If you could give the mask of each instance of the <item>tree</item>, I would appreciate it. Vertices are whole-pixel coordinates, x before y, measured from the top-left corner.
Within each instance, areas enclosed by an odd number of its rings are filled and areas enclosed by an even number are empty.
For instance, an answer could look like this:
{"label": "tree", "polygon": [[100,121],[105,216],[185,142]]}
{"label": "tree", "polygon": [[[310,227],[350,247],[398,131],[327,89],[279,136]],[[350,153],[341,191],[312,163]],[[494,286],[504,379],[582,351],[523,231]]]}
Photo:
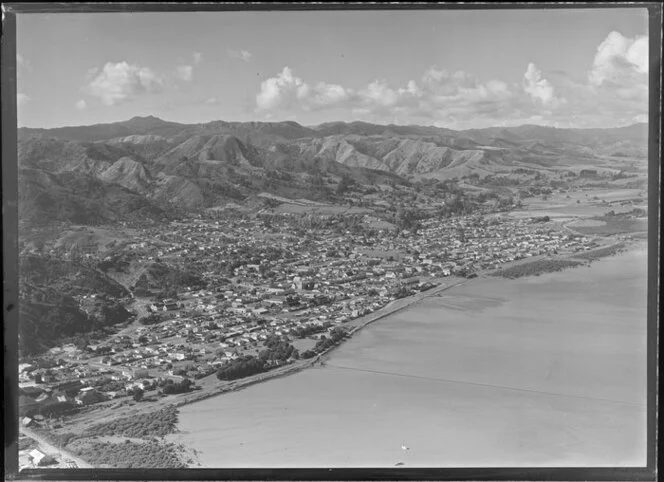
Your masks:
{"label": "tree", "polygon": [[134,401],[139,402],[143,399],[144,393],[144,392],[141,388],[137,388],[133,393],[133,397]]}
{"label": "tree", "polygon": [[303,352],[301,356],[304,359],[308,359],[313,357],[317,354],[313,351],[311,350],[307,350]]}
{"label": "tree", "polygon": [[352,178],[346,174],[344,174],[336,188],[336,193],[337,195],[341,195],[345,193],[348,189],[349,187],[353,185],[354,182]]}

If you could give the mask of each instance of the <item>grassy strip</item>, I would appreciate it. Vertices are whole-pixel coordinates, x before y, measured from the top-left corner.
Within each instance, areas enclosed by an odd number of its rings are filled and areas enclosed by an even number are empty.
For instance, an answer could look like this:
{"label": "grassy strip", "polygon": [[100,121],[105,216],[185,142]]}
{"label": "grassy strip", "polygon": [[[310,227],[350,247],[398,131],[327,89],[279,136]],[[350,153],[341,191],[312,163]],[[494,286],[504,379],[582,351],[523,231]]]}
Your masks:
{"label": "grassy strip", "polygon": [[160,410],[143,414],[139,417],[133,416],[121,418],[108,422],[94,425],[86,430],[85,436],[111,436],[113,435],[135,438],[163,437],[168,434],[173,433],[177,430],[178,414],[177,407],[170,406]]}
{"label": "grassy strip", "polygon": [[77,445],[72,451],[96,467],[107,466],[114,468],[139,468],[143,469],[156,468],[186,468],[187,464],[182,458],[183,451],[181,447],[173,443],[151,441],[142,443],[136,443],[128,440],[123,443],[97,442],[91,441]]}
{"label": "grassy strip", "polygon": [[561,271],[567,268],[575,267],[581,264],[581,261],[576,261],[557,259],[543,259],[527,263],[516,265],[489,273],[491,276],[495,276],[509,278],[519,278],[521,277]]}
{"label": "grassy strip", "polygon": [[575,259],[591,260],[599,258],[611,256],[624,251],[625,247],[625,243],[618,243],[618,244],[602,248],[596,249],[591,251],[578,254],[573,256]]}

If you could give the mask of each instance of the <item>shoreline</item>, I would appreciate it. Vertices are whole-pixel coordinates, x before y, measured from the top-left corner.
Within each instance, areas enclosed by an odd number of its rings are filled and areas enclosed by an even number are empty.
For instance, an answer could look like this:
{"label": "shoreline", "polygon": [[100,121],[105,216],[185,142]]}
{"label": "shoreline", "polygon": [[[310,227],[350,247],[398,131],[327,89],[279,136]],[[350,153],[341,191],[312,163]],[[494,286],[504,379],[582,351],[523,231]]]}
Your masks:
{"label": "shoreline", "polygon": [[[323,366],[335,350],[357,333],[373,323],[412,306],[425,299],[436,296],[452,288],[471,283],[476,279],[483,281],[493,277],[497,283],[501,278],[490,276],[494,272],[515,265],[526,264],[551,257],[543,255],[507,263],[495,270],[484,270],[477,272],[477,276],[473,278],[448,277],[435,279],[441,284],[424,292],[420,292],[405,298],[394,300],[378,310],[365,316],[348,322],[354,325],[349,329],[347,336],[335,345],[309,359],[297,361],[273,370],[242,379],[221,383],[217,386],[202,389],[202,393],[189,393],[179,400],[168,401],[162,398],[158,403],[149,405],[149,410],[141,410],[133,411],[133,415],[137,416],[148,411],[158,410],[169,405],[178,409],[183,406],[192,404],[231,392],[236,392],[259,383],[291,375],[316,366]],[[571,269],[592,265],[594,261],[607,257],[612,257],[641,247],[648,242],[641,239],[629,237],[625,239],[612,239],[611,242],[590,250],[555,256],[556,259],[573,259],[579,255],[584,255],[589,258],[582,261]],[[40,434],[47,443],[53,444],[48,434]],[[75,458],[91,466],[93,466],[76,454]],[[591,255],[597,251],[606,253],[595,257]],[[615,252],[610,250],[615,247],[619,247]],[[552,274],[552,272],[542,272],[541,274]],[[216,373],[208,376],[216,378]],[[446,284],[443,280],[449,280]],[[63,447],[63,452],[67,449]]]}
{"label": "shoreline", "polygon": [[[289,411],[284,414],[290,414],[291,410],[295,410],[299,418],[294,419],[293,426],[303,431],[307,430],[305,422],[316,416],[317,408],[306,408],[306,405],[301,401],[301,393],[306,393],[310,386],[314,391],[311,393],[318,393],[324,386],[326,390],[329,387],[336,392],[336,387],[348,387],[351,392],[358,390],[366,384],[360,379],[351,378],[352,382],[348,383],[344,376],[336,373],[338,367],[331,367],[336,364],[332,356],[336,354],[331,349],[319,357],[323,362],[327,357],[333,360],[327,362],[328,371],[311,372],[303,378],[289,381],[284,381],[280,384],[256,389],[256,392],[247,392],[228,399],[222,399],[215,401],[208,401],[207,405],[199,407],[206,412],[206,416],[199,416],[198,407],[191,409],[183,410],[182,417],[183,422],[179,427],[183,432],[182,438],[177,438],[180,442],[191,447],[196,447],[200,452],[197,459],[206,467],[219,467],[215,464],[216,450],[209,452],[205,449],[208,444],[215,444],[214,439],[216,432],[223,433],[224,427],[228,427],[231,431],[227,436],[232,437],[233,443],[229,442],[228,446],[223,445],[224,450],[231,450],[228,453],[229,460],[234,457],[235,452],[233,446],[237,442],[243,441],[245,445],[249,444],[248,440],[260,445],[260,449],[270,452],[270,456],[275,449],[271,441],[266,442],[262,442],[263,429],[251,430],[254,423],[253,414],[257,409],[260,414],[264,409],[268,414],[264,417],[271,437],[277,429],[273,425],[274,418],[279,416],[283,405]],[[547,292],[551,284],[566,283],[570,281],[577,283],[573,286],[579,286],[578,280],[596,280],[607,279],[606,276],[610,276],[614,266],[621,266],[625,267],[634,266],[643,276],[642,262],[645,261],[645,250],[646,244],[642,242],[627,243],[623,251],[610,255],[602,256],[603,262],[597,264],[593,263],[595,270],[583,270],[575,272],[571,270],[566,274],[559,273],[554,276],[547,276],[542,279],[543,285],[537,283],[533,286],[529,281],[518,283],[512,283],[511,288],[503,284],[500,279],[491,280],[490,284],[487,284],[488,279],[484,279],[475,283],[457,284],[450,283],[446,288],[457,286],[457,290],[449,292],[442,289],[440,291],[436,290],[442,299],[455,298],[457,294],[463,299],[467,298],[469,299],[476,295],[481,298],[485,296],[491,298],[497,296],[501,296],[500,293],[506,293],[517,294],[521,293],[521,284],[530,288],[526,293],[532,294],[543,293]],[[386,321],[390,328],[388,328],[388,332],[392,338],[398,342],[402,337],[407,340],[410,340],[410,334],[415,333],[415,345],[408,345],[409,342],[405,342],[408,349],[409,357],[417,356],[418,351],[417,344],[431,340],[431,349],[435,351],[437,342],[435,338],[430,338],[424,334],[418,334],[419,326],[409,328],[403,325],[403,329],[411,333],[401,333],[392,330],[401,325],[401,321],[410,317],[412,312],[414,317],[416,311],[418,315],[421,308],[428,319],[434,319],[438,316],[437,305],[430,305],[435,298],[435,294],[433,289],[428,293],[434,295],[430,297],[421,296],[420,299],[427,299],[424,304],[424,308],[416,304],[415,300],[408,300],[399,306],[392,305],[390,308],[395,312],[402,308],[411,307],[411,311],[403,312],[397,316],[398,320],[393,318]],[[353,343],[348,349],[335,355],[338,357],[341,355],[345,362],[347,358],[354,359],[355,348],[360,349],[359,355],[362,360],[369,359],[369,366],[360,365],[360,368],[364,368],[376,370],[386,370],[384,374],[400,374],[402,370],[398,365],[392,365],[393,361],[390,357],[386,358],[378,355],[373,351],[364,352],[365,349],[373,350],[376,348],[380,351],[385,339],[381,336],[375,339],[371,333],[369,333],[369,338],[362,337],[356,341],[357,345]],[[553,358],[558,355],[560,346],[566,347],[564,337],[560,339],[552,336],[553,350],[542,350],[548,354],[540,359],[540,355],[536,355],[533,359],[533,369],[529,369],[528,375],[534,375],[544,381],[545,375],[547,381],[541,383],[548,383],[548,377],[545,362],[551,359],[548,355],[553,355]],[[464,350],[467,348],[481,350],[485,343],[492,343],[490,335],[478,344],[473,340],[467,340],[465,336],[460,336],[457,328],[466,332],[467,328],[452,324],[453,329],[452,333],[454,339],[448,340],[446,346],[449,350],[452,346],[456,346],[455,350]],[[541,331],[539,327],[528,327],[525,333],[526,339],[536,333],[540,335],[540,343],[544,349],[551,342],[543,340],[549,339],[541,334],[555,333],[557,329],[555,324],[547,322],[549,319],[554,319],[557,315],[554,310],[553,314],[549,315],[546,322],[542,324],[544,331]],[[568,395],[572,396],[586,393],[585,385],[583,384],[585,375],[577,377],[573,377],[571,388],[567,391],[563,390],[562,395]],[[253,400],[259,389],[261,394],[260,399],[269,398],[271,394],[283,394],[284,401],[279,403],[277,409],[271,409],[269,403],[262,402],[256,402],[255,408]],[[237,417],[228,415],[224,415],[224,423],[215,423],[208,425],[200,418],[209,416],[208,413],[214,414],[218,410],[220,415],[225,412],[230,409],[234,415],[237,411]],[[502,333],[503,327],[513,327],[517,329],[521,326],[518,321],[514,321],[510,320],[512,311],[503,311],[502,314],[497,316],[509,324],[500,324],[496,329],[495,333]],[[305,453],[310,454],[310,449],[304,447],[301,440],[296,437],[287,446],[289,454],[291,450],[298,449],[306,450]],[[449,373],[454,373],[454,367],[448,367],[445,374],[437,375],[444,379],[459,383],[469,383],[465,378],[460,378],[460,382],[454,377],[449,375]],[[334,417],[326,415],[326,422],[321,424],[321,429],[326,428],[333,431],[338,429],[333,420]],[[560,374],[563,374],[577,363],[586,360],[586,356],[569,362],[568,366],[558,367]],[[518,387],[520,386],[509,383],[510,377],[496,379],[495,383],[500,387],[509,388],[513,386]],[[240,457],[245,464],[253,456],[251,452],[248,452],[246,447],[243,452],[241,447],[239,447],[238,457]],[[384,317],[372,316],[371,319],[366,319],[356,327],[358,330],[369,325],[373,322]],[[492,312],[487,312],[486,315],[481,315],[484,320],[479,326],[483,327],[491,325]],[[340,400],[346,400],[345,395],[340,395],[338,399],[336,394],[334,398],[330,398],[330,407],[336,407]],[[509,351],[509,340],[504,338],[498,337],[497,344],[503,346],[503,349]],[[358,409],[356,405],[349,402],[350,408],[342,413],[355,414]],[[511,365],[515,359],[511,358],[501,360],[498,356],[496,363]],[[530,407],[540,416],[542,408],[538,402]],[[438,328],[441,337],[446,336],[445,332],[450,331],[444,325]],[[493,353],[489,353],[482,363],[493,363]],[[471,370],[469,379],[471,383],[472,381],[483,382],[484,380],[478,378],[474,381],[473,376],[477,374]],[[623,285],[623,281],[619,281],[613,284],[613,290],[618,289]],[[565,290],[556,298],[556,302],[567,297]],[[582,335],[592,337],[592,321],[589,321],[590,334],[585,332]],[[390,386],[391,383],[389,379],[382,382],[376,382],[382,384],[379,386]],[[622,332],[620,327],[610,336],[617,335],[619,339]],[[577,349],[584,350],[577,344],[570,348],[577,354]],[[361,404],[362,410],[371,410],[371,404],[365,405]],[[319,379],[319,375],[324,382],[309,385],[309,383]],[[460,319],[465,320],[477,315],[471,313]],[[550,391],[558,393],[559,386],[554,383],[554,387]],[[542,389],[542,386],[536,385],[531,386],[529,385],[525,388]],[[390,411],[394,406],[402,407],[395,400],[394,404],[389,404]],[[568,383],[564,378],[559,377],[557,382],[565,384]],[[339,453],[344,452],[348,444],[340,446]],[[432,405],[431,410],[441,408],[436,404],[424,405],[428,406]],[[390,344],[389,350],[396,350],[398,345],[394,345]],[[276,423],[280,430],[284,429],[284,423]],[[602,318],[600,312],[591,310],[597,317]],[[523,403],[519,394],[517,394],[518,402],[519,406]],[[254,415],[258,417],[257,423],[261,424],[262,416]],[[389,368],[380,368],[386,366],[381,360],[390,364]],[[387,423],[388,418],[375,419]],[[330,385],[326,382],[333,380],[339,381]],[[243,432],[247,430],[253,435],[244,435]],[[564,327],[571,327],[574,323],[567,323]],[[472,420],[472,416],[462,410],[464,416],[468,415]],[[382,323],[378,328],[383,335]],[[303,416],[297,409],[305,410]],[[470,333],[477,328],[470,326]],[[411,369],[403,370],[411,375]],[[550,310],[549,306],[541,308],[544,310]],[[563,413],[566,409],[567,405],[563,404]],[[311,437],[307,435],[306,439],[308,443]],[[265,460],[259,458],[260,462],[265,464]],[[610,302],[612,298],[602,298]],[[607,244],[614,245],[619,243],[612,242]],[[607,389],[607,394],[611,393],[611,389]],[[533,306],[533,302],[525,306]],[[495,370],[491,369],[490,372],[492,375]],[[611,350],[601,353],[608,354]],[[373,393],[370,389],[366,394]],[[573,401],[575,404],[584,402]],[[486,288],[488,294],[483,294]],[[476,392],[471,389],[471,395]],[[451,403],[450,407],[454,407],[453,401]],[[445,357],[436,359],[446,360]],[[637,302],[640,308],[643,305]],[[541,445],[546,445],[546,442],[542,442]],[[569,436],[562,434],[563,438]],[[614,398],[607,395],[606,398]],[[252,463],[258,463],[252,459]],[[638,317],[639,321],[644,318]],[[421,375],[420,371],[415,373]],[[591,416],[597,418],[596,414]],[[634,270],[629,273],[636,273]],[[509,299],[514,300],[510,295]],[[351,363],[349,366],[356,366]],[[578,294],[578,289],[574,291]],[[441,294],[442,290],[446,294]],[[412,329],[417,330],[412,333]],[[489,333],[494,333],[491,329]],[[526,352],[529,356],[531,352]],[[409,369],[411,365],[406,365]],[[316,396],[316,400],[321,397]],[[364,396],[360,398],[364,401]],[[377,434],[382,434],[379,430]],[[331,431],[330,435],[335,435]],[[430,362],[429,358],[424,357]],[[455,416],[452,412],[451,417]],[[599,259],[598,255],[595,259]],[[587,265],[592,263],[584,263]],[[463,388],[461,391],[465,393]],[[250,404],[245,408],[246,404]],[[415,442],[408,440],[414,444]],[[294,460],[291,456],[291,461]],[[278,446],[283,449],[281,445]],[[459,343],[455,340],[458,339]]]}
{"label": "shoreline", "polygon": [[[235,392],[255,384],[294,374],[309,368],[313,368],[318,364],[324,362],[331,352],[349,340],[353,335],[372,323],[398,312],[428,297],[436,295],[446,290],[467,283],[468,279],[461,279],[451,284],[440,285],[428,290],[400,300],[395,300],[377,311],[367,315],[357,325],[350,329],[346,337],[339,343],[307,360],[300,360],[291,364],[266,372],[242,379],[229,382],[208,392],[172,403],[176,407],[188,405],[230,392]],[[214,374],[209,377],[217,376]]]}
{"label": "shoreline", "polygon": [[[360,321],[354,320],[348,323],[356,323],[341,342],[307,360],[300,360],[291,364],[266,372],[242,379],[229,382],[208,392],[173,403],[176,408],[188,405],[230,392],[235,392],[256,384],[278,378],[291,375],[325,362],[331,355],[334,350],[342,345],[360,331],[373,323],[407,308],[429,297],[437,295],[447,290],[473,281],[473,279],[452,277],[438,278],[437,281],[453,278],[453,282],[449,284],[442,284],[423,292],[390,302],[384,307],[373,313],[366,315]],[[639,242],[644,240],[628,238],[619,240],[590,250],[555,256],[553,259],[571,259],[580,261],[577,266],[571,266],[569,270],[591,265],[593,262],[606,257],[614,256],[635,247]],[[545,255],[509,262],[495,270],[484,270],[477,273],[476,279],[485,279],[491,277],[497,280],[502,279],[498,276],[491,276],[494,272],[516,265],[528,264],[549,257]],[[619,246],[619,250],[606,256],[592,257],[593,252],[601,252]],[[575,258],[580,255],[585,255],[589,259]],[[553,273],[551,272],[544,272],[536,275]],[[209,377],[217,376],[214,374]],[[502,278],[506,280],[510,278]]]}

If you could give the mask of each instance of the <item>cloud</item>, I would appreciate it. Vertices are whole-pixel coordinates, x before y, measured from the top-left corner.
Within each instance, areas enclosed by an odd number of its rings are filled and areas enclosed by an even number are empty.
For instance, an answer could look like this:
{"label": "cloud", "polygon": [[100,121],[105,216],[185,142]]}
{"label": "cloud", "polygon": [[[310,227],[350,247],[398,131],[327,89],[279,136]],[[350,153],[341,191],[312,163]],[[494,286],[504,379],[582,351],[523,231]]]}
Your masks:
{"label": "cloud", "polygon": [[256,98],[257,109],[265,111],[273,110],[280,107],[290,108],[299,100],[303,100],[309,95],[310,87],[301,78],[294,76],[292,70],[288,67],[284,67],[283,71],[276,76],[268,79],[262,82],[260,91]]}
{"label": "cloud", "polygon": [[85,100],[84,99],[80,99],[75,103],[75,107],[79,110],[84,110],[87,108],[87,104]]}
{"label": "cloud", "polygon": [[198,52],[194,52],[193,54],[194,64],[200,64],[203,60],[203,56],[202,54]]}
{"label": "cloud", "polygon": [[618,84],[622,85],[626,82],[632,82],[644,76],[648,73],[649,52],[647,35],[634,38],[626,38],[620,32],[612,31],[598,47],[593,63],[592,69],[589,73],[589,80],[592,85],[600,86],[606,83]]}
{"label": "cloud", "polygon": [[301,112],[334,111],[331,116],[375,122],[391,122],[396,118],[409,122],[457,128],[503,125],[538,124],[565,127],[583,127],[606,126],[646,119],[648,108],[648,61],[646,37],[627,38],[614,31],[598,46],[593,63],[588,65],[588,71],[572,74],[562,71],[544,70],[532,63],[525,65],[523,77],[510,82],[500,79],[480,79],[465,71],[449,71],[434,65],[405,82],[395,83],[385,79],[377,79],[360,86],[348,86],[301,78],[288,65],[274,76],[262,82],[255,98],[255,111],[263,116],[277,118],[286,113],[290,118]]}
{"label": "cloud", "polygon": [[238,50],[230,49],[231,48],[227,49],[227,54],[230,58],[237,59],[241,60],[245,62],[249,62],[252,58],[252,54],[246,50]]}
{"label": "cloud", "polygon": [[211,98],[207,98],[203,103],[207,105],[217,105],[221,103],[221,102],[218,98],[214,97],[209,97]]}
{"label": "cloud", "polygon": [[181,66],[177,68],[178,77],[182,80],[186,82],[191,82],[193,79],[193,66],[189,65],[184,65],[186,66]]}
{"label": "cloud", "polygon": [[592,68],[588,74],[588,83],[591,88],[592,95],[612,104],[622,101],[636,105],[642,105],[645,113],[645,107],[648,102],[649,89],[648,85],[649,57],[648,40],[647,36],[628,38],[613,30],[599,46],[594,57]]}
{"label": "cloud", "polygon": [[556,106],[565,100],[555,96],[554,88],[548,80],[543,76],[542,72],[535,64],[530,62],[524,75],[524,90],[531,96],[534,101],[539,102],[546,106]]}
{"label": "cloud", "polygon": [[87,73],[94,77],[87,86],[85,90],[91,95],[99,98],[104,105],[113,106],[129,101],[143,94],[160,92],[164,85],[165,79],[147,67],[141,67],[124,61],[115,63],[111,62],[106,63],[100,72],[91,70]]}
{"label": "cloud", "polygon": [[32,100],[29,96],[23,93],[17,93],[17,107],[22,107]]}
{"label": "cloud", "polygon": [[505,82],[493,80],[483,83],[471,75],[461,71],[451,74],[433,67],[426,71],[419,81],[411,80],[402,86],[394,86],[384,79],[376,79],[360,89],[354,89],[335,84],[321,82],[311,85],[296,75],[289,67],[285,67],[281,72],[263,82],[256,97],[256,111],[265,114],[277,111],[312,111],[328,109],[346,109],[358,116],[393,119],[395,115],[425,119],[431,122],[467,116],[487,116],[505,111],[515,95]]}

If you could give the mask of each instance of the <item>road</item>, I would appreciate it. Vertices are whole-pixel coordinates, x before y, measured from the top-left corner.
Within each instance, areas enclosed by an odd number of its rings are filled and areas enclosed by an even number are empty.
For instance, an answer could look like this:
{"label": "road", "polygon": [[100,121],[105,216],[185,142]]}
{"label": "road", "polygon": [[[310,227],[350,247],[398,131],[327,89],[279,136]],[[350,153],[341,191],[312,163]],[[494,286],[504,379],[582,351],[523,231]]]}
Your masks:
{"label": "road", "polygon": [[26,427],[21,427],[19,432],[35,440],[39,445],[39,449],[46,454],[52,455],[62,464],[63,461],[67,459],[73,460],[77,464],[78,468],[93,468],[95,467],[82,459],[76,456],[70,452],[59,448],[49,442],[42,436]]}

